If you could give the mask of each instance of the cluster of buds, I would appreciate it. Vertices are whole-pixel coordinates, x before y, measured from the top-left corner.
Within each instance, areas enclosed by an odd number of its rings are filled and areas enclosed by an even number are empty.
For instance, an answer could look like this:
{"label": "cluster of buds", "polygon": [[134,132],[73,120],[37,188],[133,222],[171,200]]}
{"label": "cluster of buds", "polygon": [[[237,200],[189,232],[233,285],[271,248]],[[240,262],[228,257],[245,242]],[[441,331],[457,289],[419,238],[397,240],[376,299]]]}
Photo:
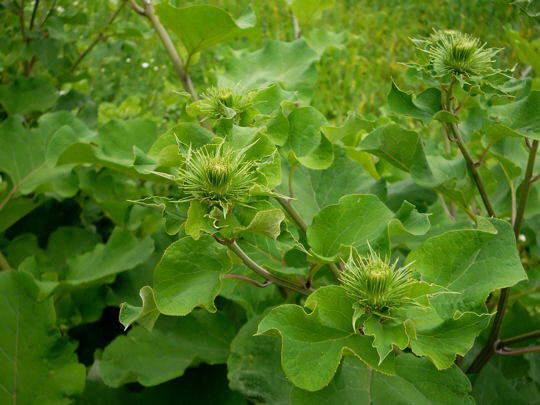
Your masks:
{"label": "cluster of buds", "polygon": [[404,267],[397,267],[397,261],[390,263],[389,259],[384,259],[369,246],[369,254],[365,256],[350,256],[340,275],[340,280],[347,294],[354,300],[356,305],[371,313],[387,314],[391,309],[398,308],[412,300],[408,296],[411,286],[418,282],[413,278],[410,268],[410,264]]}
{"label": "cluster of buds", "polygon": [[210,119],[216,120],[223,119],[233,119],[238,122],[242,121],[246,121],[250,119],[254,112],[254,100],[256,93],[255,91],[243,91],[234,87],[211,87],[202,94],[201,99],[188,106],[188,113],[193,116],[201,114]]}
{"label": "cluster of buds", "polygon": [[493,57],[498,53],[499,49],[489,48],[478,39],[458,31],[449,30],[445,31],[434,31],[429,38],[413,40],[419,49],[428,54],[432,70],[438,76],[461,77],[479,77],[494,72],[492,68]]}
{"label": "cluster of buds", "polygon": [[187,153],[184,166],[180,171],[180,188],[187,196],[186,201],[193,200],[198,200],[212,207],[220,207],[226,215],[234,205],[247,203],[249,194],[256,181],[255,166],[253,162],[245,159],[245,151],[235,151],[222,144],[217,145],[208,145],[196,150],[189,149]]}

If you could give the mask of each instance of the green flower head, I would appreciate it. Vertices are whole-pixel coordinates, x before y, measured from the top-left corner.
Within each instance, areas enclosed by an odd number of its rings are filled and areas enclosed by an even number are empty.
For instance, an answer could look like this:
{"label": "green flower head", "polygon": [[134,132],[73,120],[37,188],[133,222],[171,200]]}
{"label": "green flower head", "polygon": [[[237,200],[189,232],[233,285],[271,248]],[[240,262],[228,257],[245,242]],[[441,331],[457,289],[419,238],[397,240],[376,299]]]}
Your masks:
{"label": "green flower head", "polygon": [[436,74],[442,76],[458,76],[462,77],[481,76],[493,71],[492,66],[493,61],[492,59],[499,50],[486,47],[486,44],[481,44],[480,40],[462,32],[449,30],[447,31],[436,31],[427,39],[414,41],[418,47],[429,55],[431,66]]}
{"label": "green flower head", "polygon": [[340,280],[348,295],[356,301],[356,303],[370,312],[385,313],[394,308],[400,307],[412,300],[407,296],[411,286],[415,284],[418,280],[413,279],[411,270],[409,269],[410,265],[398,268],[397,261],[391,263],[387,260],[382,258],[369,246],[369,254],[365,256],[350,257],[345,264],[344,269],[341,273]]}
{"label": "green flower head", "polygon": [[255,92],[251,91],[244,92],[234,87],[211,87],[203,93],[201,99],[190,106],[190,110],[194,115],[203,114],[212,119],[226,119],[239,118],[253,107]]}
{"label": "green flower head", "polygon": [[221,144],[219,145],[208,145],[196,150],[189,149],[185,161],[185,167],[180,170],[180,188],[189,197],[185,200],[198,200],[212,206],[220,206],[226,214],[234,204],[243,204],[248,201],[250,190],[256,181],[255,167],[254,162],[246,160],[243,151],[235,151]]}

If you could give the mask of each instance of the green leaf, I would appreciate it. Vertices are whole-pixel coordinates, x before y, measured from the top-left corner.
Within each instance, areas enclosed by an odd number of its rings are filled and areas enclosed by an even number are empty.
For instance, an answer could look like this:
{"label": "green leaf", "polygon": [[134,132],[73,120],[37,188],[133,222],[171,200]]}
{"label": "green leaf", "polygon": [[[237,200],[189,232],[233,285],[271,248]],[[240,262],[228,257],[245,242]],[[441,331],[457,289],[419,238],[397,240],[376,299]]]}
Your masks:
{"label": "green leaf", "polygon": [[396,113],[427,121],[431,120],[435,114],[441,110],[441,91],[435,88],[430,88],[421,93],[415,98],[413,99],[412,95],[404,92],[399,89],[395,83],[393,83],[388,97],[388,103],[391,110]]}
{"label": "green leaf", "polygon": [[445,110],[441,110],[436,113],[432,118],[442,123],[457,123],[459,122],[459,118],[454,114],[450,112]]}
{"label": "green leaf", "polygon": [[379,404],[428,405],[433,403],[458,405],[465,404],[473,405],[474,401],[470,394],[471,388],[470,382],[460,369],[456,366],[440,372],[427,360],[415,357],[411,354],[404,354],[396,357],[396,375],[387,375],[373,371],[354,358],[345,358],[332,383],[322,390],[312,393],[295,389],[290,397],[290,403],[295,405],[326,404]]}
{"label": "green leaf", "polygon": [[285,215],[281,209],[273,209],[269,210],[258,211],[249,224],[245,227],[240,227],[235,230],[238,232],[248,232],[262,235],[272,239],[277,239],[281,232],[280,225],[285,219]]}
{"label": "green leaf", "polygon": [[196,361],[201,361],[211,364],[217,364],[226,362],[229,351],[229,345],[235,333],[235,329],[230,318],[222,313],[216,314],[211,314],[198,309],[188,316],[179,318],[163,318],[158,321],[151,332],[140,326],[135,327],[126,335],[117,337],[104,351],[99,366],[101,376],[106,384],[113,387],[117,387],[128,382],[137,382],[146,386],[154,386],[182,375],[189,366]]}
{"label": "green leaf", "polygon": [[0,233],[7,229],[16,222],[39,206],[42,203],[46,200],[38,201],[33,200],[35,199],[22,197],[20,198],[14,198],[10,199],[7,203],[2,209],[2,214],[0,217]]}
{"label": "green leaf", "polygon": [[213,6],[205,5],[196,5],[180,8],[172,6],[167,2],[163,2],[155,7],[156,12],[164,26],[169,30],[175,33],[182,42],[190,55],[192,55],[205,49],[246,33],[257,24],[256,17],[251,8],[248,13],[236,20],[228,13],[224,10]]}
{"label": "green leaf", "polygon": [[478,404],[483,405],[502,405],[510,403],[517,405],[528,405],[536,402],[537,395],[528,398],[522,385],[518,387],[514,386],[509,378],[505,376],[501,370],[499,370],[493,362],[489,362],[482,370],[474,382],[473,393]]}
{"label": "green leaf", "polygon": [[162,259],[156,267],[154,273],[154,287],[156,303],[161,313],[168,315],[184,316],[190,313],[196,306],[201,306],[211,312],[215,312],[214,298],[219,294],[222,281],[220,276],[230,268],[230,261],[228,257],[226,248],[218,244],[210,236],[204,235],[197,240],[187,237],[181,239],[172,244],[166,249]]}
{"label": "green leaf", "polygon": [[217,229],[213,227],[211,219],[207,215],[209,210],[200,201],[196,200],[191,200],[189,208],[187,212],[187,218],[185,222],[185,230],[186,234],[190,236],[196,240],[200,237],[202,233],[214,233]]}
{"label": "green leaf", "polygon": [[19,77],[14,79],[12,83],[0,86],[0,102],[9,115],[13,115],[18,114],[25,115],[33,112],[44,111],[54,106],[59,96],[51,81],[44,77]]}
{"label": "green leaf", "polygon": [[13,403],[28,404],[32,403],[53,404],[68,404],[73,395],[83,390],[86,374],[84,365],[77,362],[75,351],[76,346],[63,336],[57,327],[53,299],[38,300],[39,289],[30,275],[24,272],[14,271],[1,271],[0,276],[0,316],[2,320],[0,324],[0,382],[0,403]]}
{"label": "green leaf", "polygon": [[148,119],[139,118],[127,121],[113,120],[102,126],[97,136],[85,138],[67,148],[59,157],[58,164],[84,164],[88,163],[109,168],[127,175],[163,183],[174,183],[174,181],[162,176],[157,175],[152,172],[159,162],[146,154],[156,140],[157,132],[155,123]]}
{"label": "green leaf", "polygon": [[[315,215],[323,208],[331,204],[337,203],[341,197],[348,194],[363,193],[368,193],[374,182],[373,178],[363,170],[361,165],[347,157],[344,148],[334,144],[335,156],[331,166],[324,170],[310,170],[303,166],[296,167],[293,177],[293,190],[295,197],[292,204],[298,212],[301,212],[305,220],[310,223]],[[280,191],[284,194],[288,192],[283,187]]]}
{"label": "green leaf", "polygon": [[450,231],[443,234],[429,239],[409,254],[407,261],[414,262],[414,270],[420,273],[423,280],[442,286],[459,294],[445,294],[434,298],[430,301],[444,319],[448,319],[453,317],[456,311],[461,312],[473,311],[480,313],[486,312],[485,302],[489,294],[493,291],[500,288],[509,287],[527,278],[517,252],[515,240],[511,226],[506,221],[491,219],[492,230],[476,229],[469,229]]}
{"label": "green leaf", "polygon": [[373,122],[363,119],[355,113],[350,113],[342,126],[326,126],[322,127],[322,131],[329,141],[333,143],[341,143],[350,146],[356,146],[362,135],[367,132],[370,132],[374,129]]}
{"label": "green leaf", "polygon": [[286,304],[273,309],[260,323],[258,329],[258,334],[273,331],[277,332],[282,338],[282,366],[285,373],[292,383],[301,388],[310,391],[316,391],[327,385],[333,377],[344,353],[350,353],[357,357],[373,368],[388,373],[393,372],[393,358],[389,358],[379,366],[378,356],[372,345],[372,338],[357,333],[352,329],[353,303],[340,286],[328,286],[320,288],[308,297],[305,306],[312,313],[307,313],[300,306]]}
{"label": "green leaf", "polygon": [[91,134],[88,128],[79,120],[67,112],[58,112],[42,115],[38,121],[38,127],[31,129],[26,128],[19,117],[12,117],[5,120],[0,127],[0,170],[6,172],[18,190],[24,194],[31,193],[42,184],[51,182],[58,178],[70,173],[70,168],[55,168],[59,156],[64,150],[77,141],[81,137]]}
{"label": "green leaf", "polygon": [[301,23],[304,24],[312,23],[313,22],[321,17],[323,11],[333,7],[334,3],[334,0],[286,0],[290,5],[292,12]]}
{"label": "green leaf", "polygon": [[333,149],[331,144],[323,135],[320,128],[327,123],[325,117],[313,107],[303,107],[295,110],[288,115],[289,127],[289,144],[297,159],[305,166],[312,169],[324,169],[331,165],[333,158]]}
{"label": "green leaf", "polygon": [[218,85],[228,87],[238,85],[245,89],[256,89],[275,82],[281,84],[284,89],[290,91],[296,90],[299,94],[300,101],[304,102],[309,101],[313,93],[313,86],[316,80],[316,72],[314,64],[319,58],[318,54],[308,46],[304,39],[300,39],[293,42],[268,41],[263,48],[254,52],[241,54],[232,56],[227,64],[227,68],[224,74],[218,76]]}
{"label": "green leaf", "polygon": [[315,216],[307,231],[307,238],[313,252],[322,259],[332,261],[341,253],[346,253],[341,250],[353,246],[357,248],[366,248],[367,243],[381,237],[391,224],[394,229],[400,229],[413,234],[424,234],[429,228],[429,222],[424,214],[417,213],[412,205],[406,202],[402,208],[395,215],[376,195],[365,195],[348,195],[341,198],[338,203],[324,208]]}
{"label": "green leaf", "polygon": [[[334,32],[324,29],[320,28],[316,28],[311,30],[305,35],[305,39],[309,46],[315,50],[321,56],[325,53],[327,49],[335,48],[336,49],[344,49],[346,42],[346,31]],[[322,1],[317,3],[323,3]]]}
{"label": "green leaf", "polygon": [[377,351],[381,362],[385,359],[392,350],[394,345],[400,349],[403,349],[409,345],[409,337],[407,333],[406,324],[402,322],[397,322],[391,319],[388,319],[381,323],[380,318],[372,317],[364,322],[363,327],[364,334],[374,337],[373,346]]}
{"label": "green leaf", "polygon": [[178,150],[177,139],[185,145],[190,145],[194,148],[198,148],[207,144],[211,141],[214,135],[206,129],[197,124],[187,122],[189,123],[181,123],[173,127],[163,134],[158,137],[150,148],[148,152],[149,155],[157,158],[164,148],[169,147],[173,147],[177,152]]}
{"label": "green leaf", "polygon": [[150,286],[144,286],[140,291],[140,295],[142,302],[142,307],[136,307],[125,302],[120,305],[119,321],[120,321],[126,330],[131,324],[136,322],[151,331],[159,315],[159,310],[158,310],[155,302],[154,293]]}
{"label": "green leaf", "polygon": [[245,325],[231,343],[231,353],[228,360],[229,380],[232,388],[241,392],[249,398],[255,398],[263,403],[284,405],[317,404],[335,403],[340,404],[408,404],[412,405],[423,404],[433,404],[433,398],[437,398],[438,403],[453,404],[475,404],[470,395],[471,387],[469,380],[456,365],[439,372],[428,359],[418,358],[411,354],[397,355],[395,362],[395,375],[387,375],[370,369],[353,357],[345,357],[334,378],[327,387],[315,392],[310,392],[294,387],[286,377],[281,369],[280,362],[280,347],[278,341],[268,336],[260,335],[252,336],[258,319],[254,318]]}
{"label": "green leaf", "polygon": [[367,151],[387,161],[394,166],[406,172],[410,172],[412,176],[431,185],[433,177],[424,152],[420,138],[415,131],[406,130],[395,124],[389,124],[376,129],[363,139],[358,146],[359,149]]}
{"label": "green leaf", "polygon": [[116,228],[111,235],[106,244],[99,244],[90,252],[72,258],[68,260],[68,269],[64,277],[64,283],[74,286],[78,286],[90,284],[98,282],[103,279],[124,271],[131,269],[147,260],[154,250],[154,245],[153,240],[149,237],[139,241],[129,232],[120,228]]}
{"label": "green leaf", "polygon": [[227,362],[228,376],[231,388],[242,393],[249,398],[254,398],[263,403],[284,405],[289,404],[290,394],[294,387],[284,374],[281,366],[280,355],[281,348],[278,340],[271,336],[261,335],[255,335],[261,317],[254,317],[245,324],[231,342],[230,355]]}
{"label": "green leaf", "polygon": [[478,315],[478,314],[467,312],[456,318],[442,319],[433,308],[415,308],[406,311],[408,317],[414,319],[416,331],[416,336],[410,338],[410,347],[415,354],[422,356],[427,356],[435,365],[439,369],[445,369],[452,366],[457,355],[464,356],[471,348],[476,338],[484,328],[488,327],[491,316],[487,314]]}
{"label": "green leaf", "polygon": [[538,112],[540,109],[540,91],[532,91],[529,95],[513,103],[506,104],[492,107],[489,111],[491,115],[498,119],[505,125],[513,129],[521,135],[535,139],[540,141],[540,116]]}

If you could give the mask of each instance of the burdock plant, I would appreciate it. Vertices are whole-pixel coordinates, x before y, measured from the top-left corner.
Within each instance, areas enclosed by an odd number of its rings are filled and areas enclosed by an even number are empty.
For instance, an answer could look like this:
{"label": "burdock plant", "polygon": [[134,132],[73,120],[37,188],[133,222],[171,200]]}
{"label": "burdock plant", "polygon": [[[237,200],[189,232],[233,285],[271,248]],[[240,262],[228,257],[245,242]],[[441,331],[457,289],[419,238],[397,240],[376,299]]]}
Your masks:
{"label": "burdock plant", "polygon": [[416,297],[411,297],[409,293],[418,280],[412,278],[411,264],[399,268],[397,260],[391,263],[388,259],[384,259],[369,246],[369,254],[365,256],[351,255],[345,264],[343,270],[340,274],[340,280],[348,295],[355,300],[355,305],[370,313],[388,314],[392,309],[400,307],[412,301]]}
{"label": "burdock plant", "polygon": [[245,158],[245,150],[236,151],[220,143],[219,145],[208,145],[196,150],[189,149],[186,155],[184,168],[180,169],[180,188],[187,196],[183,201],[198,200],[212,207],[220,207],[226,215],[234,205],[239,204],[244,205],[249,199],[250,190],[256,183],[255,164]]}
{"label": "burdock plant", "polygon": [[448,31],[434,31],[427,39],[413,40],[420,50],[428,54],[429,58],[429,67],[436,76],[441,76],[465,78],[480,77],[495,72],[492,67],[493,57],[498,53],[498,49],[490,48],[480,42],[480,40],[465,33],[450,30]]}
{"label": "burdock plant", "polygon": [[210,119],[216,120],[223,119],[233,119],[238,122],[249,120],[253,114],[254,107],[253,107],[256,91],[243,91],[236,87],[210,87],[202,94],[201,99],[188,106],[188,114],[195,116],[201,114]]}

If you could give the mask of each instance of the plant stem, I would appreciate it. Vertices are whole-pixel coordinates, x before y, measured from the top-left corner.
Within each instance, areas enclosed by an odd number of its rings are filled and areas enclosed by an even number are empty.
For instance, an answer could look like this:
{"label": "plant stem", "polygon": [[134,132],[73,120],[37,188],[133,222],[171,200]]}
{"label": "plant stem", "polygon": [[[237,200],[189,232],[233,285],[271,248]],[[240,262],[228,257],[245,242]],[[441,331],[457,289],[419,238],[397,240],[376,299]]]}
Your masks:
{"label": "plant stem", "polygon": [[148,18],[164,46],[173,64],[173,66],[181,81],[185,90],[190,93],[191,97],[195,101],[199,99],[198,95],[194,87],[190,77],[187,73],[185,69],[184,63],[181,57],[178,53],[168,33],[155,13],[154,7],[151,0],[143,0],[144,8],[137,5],[134,0],[131,0],[131,6],[136,12]]}
{"label": "plant stem", "polygon": [[266,280],[264,282],[260,282],[250,278],[246,276],[230,273],[223,275],[223,278],[227,278],[241,280],[247,282],[260,288],[264,288],[268,286],[273,284],[273,282]]}
{"label": "plant stem", "polygon": [[521,191],[518,205],[517,209],[516,218],[514,226],[514,232],[517,240],[519,236],[523,222],[525,211],[530,193],[532,185],[531,179],[533,178],[533,173],[537,152],[538,152],[539,142],[538,140],[534,140],[531,147],[528,160],[524,179],[521,185]]}
{"label": "plant stem", "polygon": [[69,71],[74,71],[81,62],[91,51],[101,40],[105,38],[105,34],[104,34],[107,30],[113,23],[126,3],[127,0],[122,0],[120,4],[117,8],[101,31],[100,31],[98,35],[86,49],[82,52],[81,52],[73,65]]}
{"label": "plant stem", "polygon": [[[508,301],[509,293],[509,288],[502,288],[497,306],[497,310],[490,334],[487,341],[482,350],[475,359],[467,371],[467,373],[478,373],[497,351],[496,347]],[[539,140],[534,140],[530,149],[525,175],[521,185],[521,190],[514,227],[514,234],[517,240],[520,233],[531,187],[531,179],[533,175],[533,171],[539,144]],[[518,352],[513,354],[519,354]]]}
{"label": "plant stem", "polygon": [[18,3],[19,9],[17,13],[18,14],[21,31],[21,35],[24,43],[28,43],[28,39],[24,15],[25,0],[21,0],[19,5]]}
{"label": "plant stem", "polygon": [[294,14],[295,13],[291,13],[292,17],[293,25],[294,39],[299,39],[301,36],[301,32],[298,19],[297,18]]}
{"label": "plant stem", "polygon": [[11,267],[9,263],[5,257],[2,253],[1,251],[0,254],[0,270],[10,270],[11,268]]}
{"label": "plant stem", "polygon": [[292,205],[290,200],[285,198],[279,197],[274,197],[278,202],[285,210],[290,216],[299,228],[305,233],[308,228],[307,224],[298,212]]}
{"label": "plant stem", "polygon": [[251,259],[236,242],[235,240],[222,240],[216,238],[217,241],[227,247],[238,256],[247,267],[266,280],[275,284],[292,290],[305,295],[309,295],[311,290],[302,285],[280,277],[268,271]]}
{"label": "plant stem", "polygon": [[454,140],[458,146],[466,162],[469,171],[476,185],[481,197],[487,212],[490,217],[496,217],[496,215],[490,200],[484,184],[482,179],[478,172],[477,168],[467,148],[460,135],[459,136],[459,131],[454,123],[446,124],[447,131],[449,131],[452,137],[452,140]]}
{"label": "plant stem", "polygon": [[532,339],[539,338],[540,336],[540,330],[535,330],[537,331],[534,331],[519,335],[512,338],[497,341],[497,346],[498,348],[502,348],[506,346],[508,346],[524,341]]}
{"label": "plant stem", "polygon": [[[279,197],[274,197],[290,216],[299,228],[305,233],[307,232],[308,226],[305,221],[292,205],[290,200],[285,198]],[[329,263],[328,265],[335,277],[338,279],[340,271],[335,263]]]}
{"label": "plant stem", "polygon": [[29,28],[29,30],[32,30],[35,22],[35,19],[40,0],[34,0],[34,4],[32,12],[31,17]]}
{"label": "plant stem", "polygon": [[[455,123],[443,124],[448,138],[456,143],[466,162],[469,171],[477,187],[487,212],[490,217],[496,217],[496,215],[488,195],[482,179],[478,172],[477,167],[459,133],[459,130]],[[453,77],[449,86],[446,92],[446,100],[442,108],[448,111],[453,111],[453,88],[457,81],[455,77]]]}
{"label": "plant stem", "polygon": [[529,353],[536,352],[540,352],[540,346],[533,346],[531,347],[527,347],[512,349],[504,350],[506,349],[498,349],[496,352],[497,354],[509,356],[515,355],[519,355]]}

